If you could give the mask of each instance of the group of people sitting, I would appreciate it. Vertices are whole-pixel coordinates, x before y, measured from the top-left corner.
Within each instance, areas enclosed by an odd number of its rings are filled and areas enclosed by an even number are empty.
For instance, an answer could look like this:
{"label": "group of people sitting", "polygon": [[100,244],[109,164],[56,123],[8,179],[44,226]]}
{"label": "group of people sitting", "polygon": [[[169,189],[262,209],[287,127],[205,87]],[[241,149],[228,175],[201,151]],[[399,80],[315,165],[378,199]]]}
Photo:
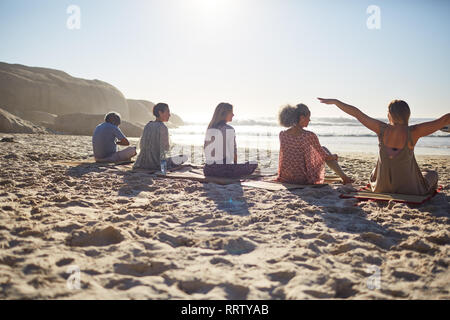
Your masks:
{"label": "group of people sitting", "polygon": [[[380,192],[419,195],[429,194],[437,188],[438,176],[436,171],[421,172],[414,156],[414,147],[420,138],[429,135],[450,123],[450,112],[436,120],[409,126],[410,110],[406,101],[395,100],[390,103],[388,109],[389,124],[370,117],[355,107],[334,99],[326,99],[318,98],[321,103],[335,105],[346,113],[354,117],[366,127],[377,134],[379,141],[379,156],[377,164],[370,177],[370,184],[373,192]],[[300,184],[319,184],[324,182],[325,174],[325,164],[339,176],[345,185],[355,181],[344,173],[338,162],[338,156],[332,153],[325,147],[320,145],[317,135],[310,131],[305,130],[310,121],[311,113],[307,105],[299,104],[295,106],[287,105],[279,111],[279,124],[289,129],[280,132],[280,150],[277,182]],[[204,172],[205,176],[236,178],[252,174],[258,165],[249,162],[238,164],[236,138],[234,128],[228,124],[234,118],[233,107],[230,103],[219,103],[207,128],[204,145],[205,160]],[[168,128],[164,123],[170,119],[170,109],[166,103],[159,103],[152,109],[156,119],[145,126],[140,142],[140,151],[133,168],[156,170],[161,169],[161,159],[166,160],[168,170],[187,162],[187,156],[181,155],[166,157],[171,149]],[[117,113],[111,112],[106,115],[105,122],[97,126],[93,135],[94,156],[97,162],[119,162],[128,161],[137,154],[135,147],[129,147],[121,151],[117,151],[116,145],[129,146],[129,142],[119,128],[121,120]]]}

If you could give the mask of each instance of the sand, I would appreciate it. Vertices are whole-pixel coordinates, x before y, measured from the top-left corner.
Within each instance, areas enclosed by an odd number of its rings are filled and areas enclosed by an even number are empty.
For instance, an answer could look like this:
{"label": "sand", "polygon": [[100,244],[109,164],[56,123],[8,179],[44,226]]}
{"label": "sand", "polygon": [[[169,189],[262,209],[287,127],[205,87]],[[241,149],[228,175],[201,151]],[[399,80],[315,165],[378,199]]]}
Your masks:
{"label": "sand", "polygon": [[[91,137],[45,135],[7,134],[15,138],[13,143],[0,143],[0,299],[319,299],[323,298],[364,299],[450,299],[450,292],[450,226],[450,180],[448,156],[418,156],[419,166],[438,170],[443,191],[429,202],[421,206],[367,202],[339,198],[339,192],[351,190],[339,184],[318,188],[274,192],[243,187],[238,184],[224,186],[187,181],[163,179],[144,172],[131,172],[131,165],[117,166],[78,165],[73,167],[56,162],[88,159],[92,154]],[[354,187],[362,186],[375,164],[376,154],[346,154],[341,156],[341,165],[358,180]],[[80,280],[80,288],[74,287],[77,274]],[[78,268],[80,273],[68,274]]]}

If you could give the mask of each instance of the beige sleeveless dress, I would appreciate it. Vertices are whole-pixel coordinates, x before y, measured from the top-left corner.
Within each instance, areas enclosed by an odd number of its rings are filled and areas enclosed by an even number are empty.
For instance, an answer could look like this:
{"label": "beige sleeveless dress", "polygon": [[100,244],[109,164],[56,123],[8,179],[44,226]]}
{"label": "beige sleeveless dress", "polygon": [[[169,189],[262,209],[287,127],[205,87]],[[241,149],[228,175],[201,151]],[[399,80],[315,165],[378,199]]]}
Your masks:
{"label": "beige sleeveless dress", "polygon": [[403,148],[396,156],[390,157],[387,152],[383,141],[383,137],[386,126],[380,127],[379,142],[379,156],[377,165],[370,177],[370,184],[373,192],[384,193],[391,193],[415,195],[425,195],[434,191],[436,186],[429,185],[428,181],[424,178],[415,158],[414,151],[408,147],[408,142],[412,142],[410,128],[408,127],[407,139]]}

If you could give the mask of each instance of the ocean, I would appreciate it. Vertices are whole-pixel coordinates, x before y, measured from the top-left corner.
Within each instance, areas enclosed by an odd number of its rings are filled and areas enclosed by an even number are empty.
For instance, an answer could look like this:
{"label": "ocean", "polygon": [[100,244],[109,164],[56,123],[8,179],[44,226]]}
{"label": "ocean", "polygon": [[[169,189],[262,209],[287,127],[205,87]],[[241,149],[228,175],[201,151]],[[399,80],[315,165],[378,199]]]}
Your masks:
{"label": "ocean", "polygon": [[[312,118],[307,130],[317,133],[321,145],[326,146],[331,152],[339,154],[341,152],[353,152],[378,153],[378,139],[376,134],[366,128],[355,119],[343,118]],[[239,149],[258,149],[262,151],[268,151],[277,152],[279,149],[279,132],[286,129],[278,125],[276,118],[264,117],[254,119],[237,119],[229,124],[235,128],[236,134],[236,142]],[[176,129],[169,129],[171,142],[178,145],[182,145],[186,147],[193,146],[198,147],[203,145],[207,126],[207,122],[185,122],[187,124]],[[415,148],[415,153],[423,155],[450,155],[450,134],[442,131],[438,131],[431,135],[420,139]],[[410,125],[423,122],[429,121],[434,119],[415,118],[410,120]],[[385,119],[379,119],[383,121],[388,121]]]}

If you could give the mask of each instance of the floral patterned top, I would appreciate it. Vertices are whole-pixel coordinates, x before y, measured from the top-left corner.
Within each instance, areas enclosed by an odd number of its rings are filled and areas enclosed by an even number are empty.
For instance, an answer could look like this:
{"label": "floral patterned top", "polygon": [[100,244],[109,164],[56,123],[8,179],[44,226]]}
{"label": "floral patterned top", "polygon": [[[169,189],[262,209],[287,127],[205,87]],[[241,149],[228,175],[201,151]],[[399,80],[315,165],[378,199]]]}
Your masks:
{"label": "floral patterned top", "polygon": [[317,136],[312,132],[304,130],[298,135],[293,135],[283,131],[279,134],[280,143],[279,164],[277,181],[295,184],[318,184],[323,183],[325,175],[325,161],[327,154],[320,144]]}

